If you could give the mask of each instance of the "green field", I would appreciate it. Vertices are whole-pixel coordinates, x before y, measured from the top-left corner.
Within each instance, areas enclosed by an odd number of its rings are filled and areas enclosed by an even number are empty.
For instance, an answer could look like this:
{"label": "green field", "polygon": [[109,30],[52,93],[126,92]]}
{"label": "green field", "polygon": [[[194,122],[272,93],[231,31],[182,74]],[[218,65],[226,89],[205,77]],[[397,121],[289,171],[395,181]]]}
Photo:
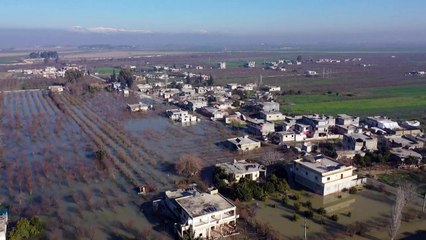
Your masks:
{"label": "green field", "polygon": [[19,62],[19,58],[17,57],[0,57],[0,64],[10,64],[17,63]]}
{"label": "green field", "polygon": [[121,69],[116,67],[115,68],[113,67],[99,67],[95,69],[95,73],[96,72],[100,74],[107,75],[112,75],[112,74],[115,69],[116,74],[118,74],[119,73]]}
{"label": "green field", "polygon": [[396,172],[398,173],[383,174],[379,175],[379,179],[380,181],[392,186],[396,187],[400,185],[401,183],[408,182],[413,184],[417,186],[417,191],[422,197],[426,192],[426,177],[423,172],[418,173],[410,172]]}
{"label": "green field", "polygon": [[334,115],[340,113],[354,114],[362,116],[373,115],[378,115],[385,114],[390,116],[406,118],[419,118],[426,113],[426,85],[403,87],[391,87],[371,89],[362,93],[354,94],[347,94],[343,93],[337,94],[332,92],[321,94],[282,96],[281,101],[282,105],[281,110],[286,113],[295,114],[302,114],[317,113],[330,114]]}

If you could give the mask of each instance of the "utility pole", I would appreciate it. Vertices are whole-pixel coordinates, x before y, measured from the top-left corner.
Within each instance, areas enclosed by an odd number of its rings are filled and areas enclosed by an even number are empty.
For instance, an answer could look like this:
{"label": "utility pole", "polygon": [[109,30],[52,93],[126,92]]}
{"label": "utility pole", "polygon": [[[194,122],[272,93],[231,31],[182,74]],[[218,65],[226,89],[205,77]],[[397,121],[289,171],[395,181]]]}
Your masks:
{"label": "utility pole", "polygon": [[304,218],[304,240],[308,239],[307,238],[307,227],[306,218]]}

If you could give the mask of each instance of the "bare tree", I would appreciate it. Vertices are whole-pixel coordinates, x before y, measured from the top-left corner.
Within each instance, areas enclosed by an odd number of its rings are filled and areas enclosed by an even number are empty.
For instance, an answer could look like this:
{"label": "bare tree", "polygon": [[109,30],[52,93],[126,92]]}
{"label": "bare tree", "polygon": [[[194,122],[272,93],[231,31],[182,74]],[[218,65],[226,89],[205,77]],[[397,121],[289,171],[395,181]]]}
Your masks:
{"label": "bare tree", "polygon": [[398,187],[396,194],[396,198],[394,206],[393,206],[391,214],[391,218],[389,228],[389,235],[391,240],[394,240],[396,237],[401,224],[402,215],[402,211],[406,204],[406,198],[404,189],[402,187]]}
{"label": "bare tree", "polygon": [[276,151],[273,149],[271,150],[266,150],[263,154],[261,158],[262,163],[267,166],[273,164],[282,159],[282,157],[283,157],[281,153]]}
{"label": "bare tree", "polygon": [[182,155],[181,155],[178,161],[175,166],[175,169],[177,173],[183,175],[187,177],[189,177],[197,175],[202,168],[202,164],[200,158],[197,156],[193,154],[184,154]]}

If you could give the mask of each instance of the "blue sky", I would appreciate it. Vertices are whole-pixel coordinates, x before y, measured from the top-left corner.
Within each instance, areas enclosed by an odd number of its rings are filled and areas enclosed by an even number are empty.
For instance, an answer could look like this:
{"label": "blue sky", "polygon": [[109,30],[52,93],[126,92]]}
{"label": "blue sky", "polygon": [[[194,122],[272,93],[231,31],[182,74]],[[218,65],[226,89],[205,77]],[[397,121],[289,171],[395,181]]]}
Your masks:
{"label": "blue sky", "polygon": [[166,33],[204,32],[232,34],[269,34],[276,35],[292,33],[370,33],[386,32],[397,33],[402,33],[418,31],[426,31],[426,0],[295,0],[291,1],[283,0],[148,0],[101,0],[0,0],[0,28],[14,28],[70,29],[74,26],[80,26],[88,30],[103,30],[98,27],[123,29],[121,31],[134,30],[145,30]]}

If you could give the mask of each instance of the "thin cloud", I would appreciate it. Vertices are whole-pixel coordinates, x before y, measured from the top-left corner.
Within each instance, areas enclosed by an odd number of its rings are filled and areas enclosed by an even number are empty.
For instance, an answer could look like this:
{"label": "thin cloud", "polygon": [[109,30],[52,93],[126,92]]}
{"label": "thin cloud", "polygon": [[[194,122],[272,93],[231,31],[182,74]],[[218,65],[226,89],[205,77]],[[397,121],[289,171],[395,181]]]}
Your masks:
{"label": "thin cloud", "polygon": [[204,34],[208,34],[210,32],[208,30],[202,29],[195,29],[197,30],[193,30],[192,33]]}
{"label": "thin cloud", "polygon": [[71,27],[70,31],[74,32],[89,33],[152,33],[152,31],[151,30],[133,29],[113,28],[109,27],[94,27],[90,28],[79,26],[75,26]]}

